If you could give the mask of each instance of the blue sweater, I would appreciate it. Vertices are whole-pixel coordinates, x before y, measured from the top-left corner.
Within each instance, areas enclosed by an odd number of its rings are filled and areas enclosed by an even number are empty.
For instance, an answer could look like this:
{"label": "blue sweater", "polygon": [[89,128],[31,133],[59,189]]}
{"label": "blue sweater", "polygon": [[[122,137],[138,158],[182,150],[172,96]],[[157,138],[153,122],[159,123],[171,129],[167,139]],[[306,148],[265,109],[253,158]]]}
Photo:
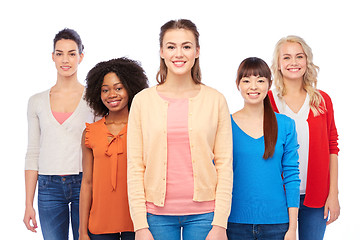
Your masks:
{"label": "blue sweater", "polygon": [[299,207],[299,186],[300,184],[298,162],[298,147],[296,130],[294,121],[285,115],[276,114],[278,125],[278,136],[273,157],[264,160],[262,157],[265,149],[264,138],[254,139],[241,130],[231,117],[233,136],[233,166],[234,174],[232,206],[228,222],[248,224],[277,224],[289,222],[288,207]]}

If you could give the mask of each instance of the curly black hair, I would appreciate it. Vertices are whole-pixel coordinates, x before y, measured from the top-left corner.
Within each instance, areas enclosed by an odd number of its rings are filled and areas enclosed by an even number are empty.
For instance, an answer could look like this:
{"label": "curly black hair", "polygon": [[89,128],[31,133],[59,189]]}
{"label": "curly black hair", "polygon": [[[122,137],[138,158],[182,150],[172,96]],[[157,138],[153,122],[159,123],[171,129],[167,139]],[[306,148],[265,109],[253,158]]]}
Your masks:
{"label": "curly black hair", "polygon": [[129,97],[128,104],[128,108],[130,109],[132,101],[135,95],[143,89],[148,87],[148,80],[146,75],[144,71],[139,62],[124,57],[98,63],[88,73],[86,79],[86,90],[84,98],[97,116],[104,116],[108,114],[109,110],[103,103],[101,99],[101,89],[103,81],[105,75],[112,72],[116,74],[125,88]]}

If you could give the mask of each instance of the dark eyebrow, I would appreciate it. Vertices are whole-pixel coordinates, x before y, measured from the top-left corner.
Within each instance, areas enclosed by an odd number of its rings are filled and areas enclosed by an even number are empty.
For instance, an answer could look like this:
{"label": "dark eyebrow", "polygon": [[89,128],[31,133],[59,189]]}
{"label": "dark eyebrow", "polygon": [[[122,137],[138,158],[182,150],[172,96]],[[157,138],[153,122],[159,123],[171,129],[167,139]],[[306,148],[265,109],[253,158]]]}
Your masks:
{"label": "dark eyebrow", "polygon": [[[182,45],[191,44],[193,45],[194,44],[190,41],[185,41],[187,42],[183,42]],[[166,44],[176,45],[176,43],[172,42],[167,42]]]}
{"label": "dark eyebrow", "polygon": [[[113,86],[120,85],[118,84],[122,85],[124,85],[120,82],[113,84]],[[102,87],[107,86],[108,86],[110,85],[103,84]]]}
{"label": "dark eyebrow", "polygon": [[[63,50],[59,50],[57,49],[54,51],[59,52],[63,52]],[[69,50],[69,52],[74,52],[75,51],[76,53],[76,49],[72,49],[74,50]]]}

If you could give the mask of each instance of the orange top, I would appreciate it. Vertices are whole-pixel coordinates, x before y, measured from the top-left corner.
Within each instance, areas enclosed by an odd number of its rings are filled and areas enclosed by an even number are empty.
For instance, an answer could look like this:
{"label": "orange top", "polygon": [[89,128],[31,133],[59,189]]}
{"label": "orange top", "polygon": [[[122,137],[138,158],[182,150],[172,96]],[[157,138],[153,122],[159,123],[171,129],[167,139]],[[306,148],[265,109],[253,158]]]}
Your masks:
{"label": "orange top", "polygon": [[[92,202],[89,219],[89,231],[94,234],[114,233],[128,231],[133,231],[133,224],[130,217],[127,192],[127,148],[126,144],[127,134],[127,125],[115,136],[109,132],[105,124],[105,117],[94,123],[86,125],[85,145],[93,151],[94,158],[93,167],[93,183]],[[108,141],[108,137],[112,137],[112,141]]]}

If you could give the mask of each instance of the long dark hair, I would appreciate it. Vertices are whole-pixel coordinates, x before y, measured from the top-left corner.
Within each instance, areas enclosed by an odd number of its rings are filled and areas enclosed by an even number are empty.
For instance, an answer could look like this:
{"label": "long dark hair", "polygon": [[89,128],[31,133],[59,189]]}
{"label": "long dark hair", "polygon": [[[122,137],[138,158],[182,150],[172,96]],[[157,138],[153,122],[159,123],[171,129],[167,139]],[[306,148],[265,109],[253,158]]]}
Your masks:
{"label": "long dark hair", "polygon": [[[196,47],[198,48],[200,47],[199,42],[199,33],[196,26],[192,21],[185,19],[181,19],[177,20],[173,20],[169,21],[162,26],[161,28],[159,40],[160,42],[160,48],[164,47],[163,46],[163,39],[165,34],[168,30],[175,29],[183,29],[191,31],[194,35],[196,43]],[[159,84],[161,84],[165,82],[167,74],[167,67],[164,60],[160,56],[160,68],[156,76],[156,79]],[[199,57],[195,59],[195,62],[193,68],[192,66],[191,75],[193,80],[196,84],[200,84],[201,82],[201,73],[199,61]]]}
{"label": "long dark hair", "polygon": [[[277,139],[278,127],[276,117],[274,112],[268,94],[263,101],[264,107],[264,114],[263,125],[265,148],[263,158],[267,159],[273,156]],[[240,81],[243,77],[258,76],[266,78],[269,80],[269,88],[272,82],[271,75],[271,71],[265,61],[259,58],[255,57],[250,57],[242,61],[238,69],[237,75],[236,82],[238,89]]]}

